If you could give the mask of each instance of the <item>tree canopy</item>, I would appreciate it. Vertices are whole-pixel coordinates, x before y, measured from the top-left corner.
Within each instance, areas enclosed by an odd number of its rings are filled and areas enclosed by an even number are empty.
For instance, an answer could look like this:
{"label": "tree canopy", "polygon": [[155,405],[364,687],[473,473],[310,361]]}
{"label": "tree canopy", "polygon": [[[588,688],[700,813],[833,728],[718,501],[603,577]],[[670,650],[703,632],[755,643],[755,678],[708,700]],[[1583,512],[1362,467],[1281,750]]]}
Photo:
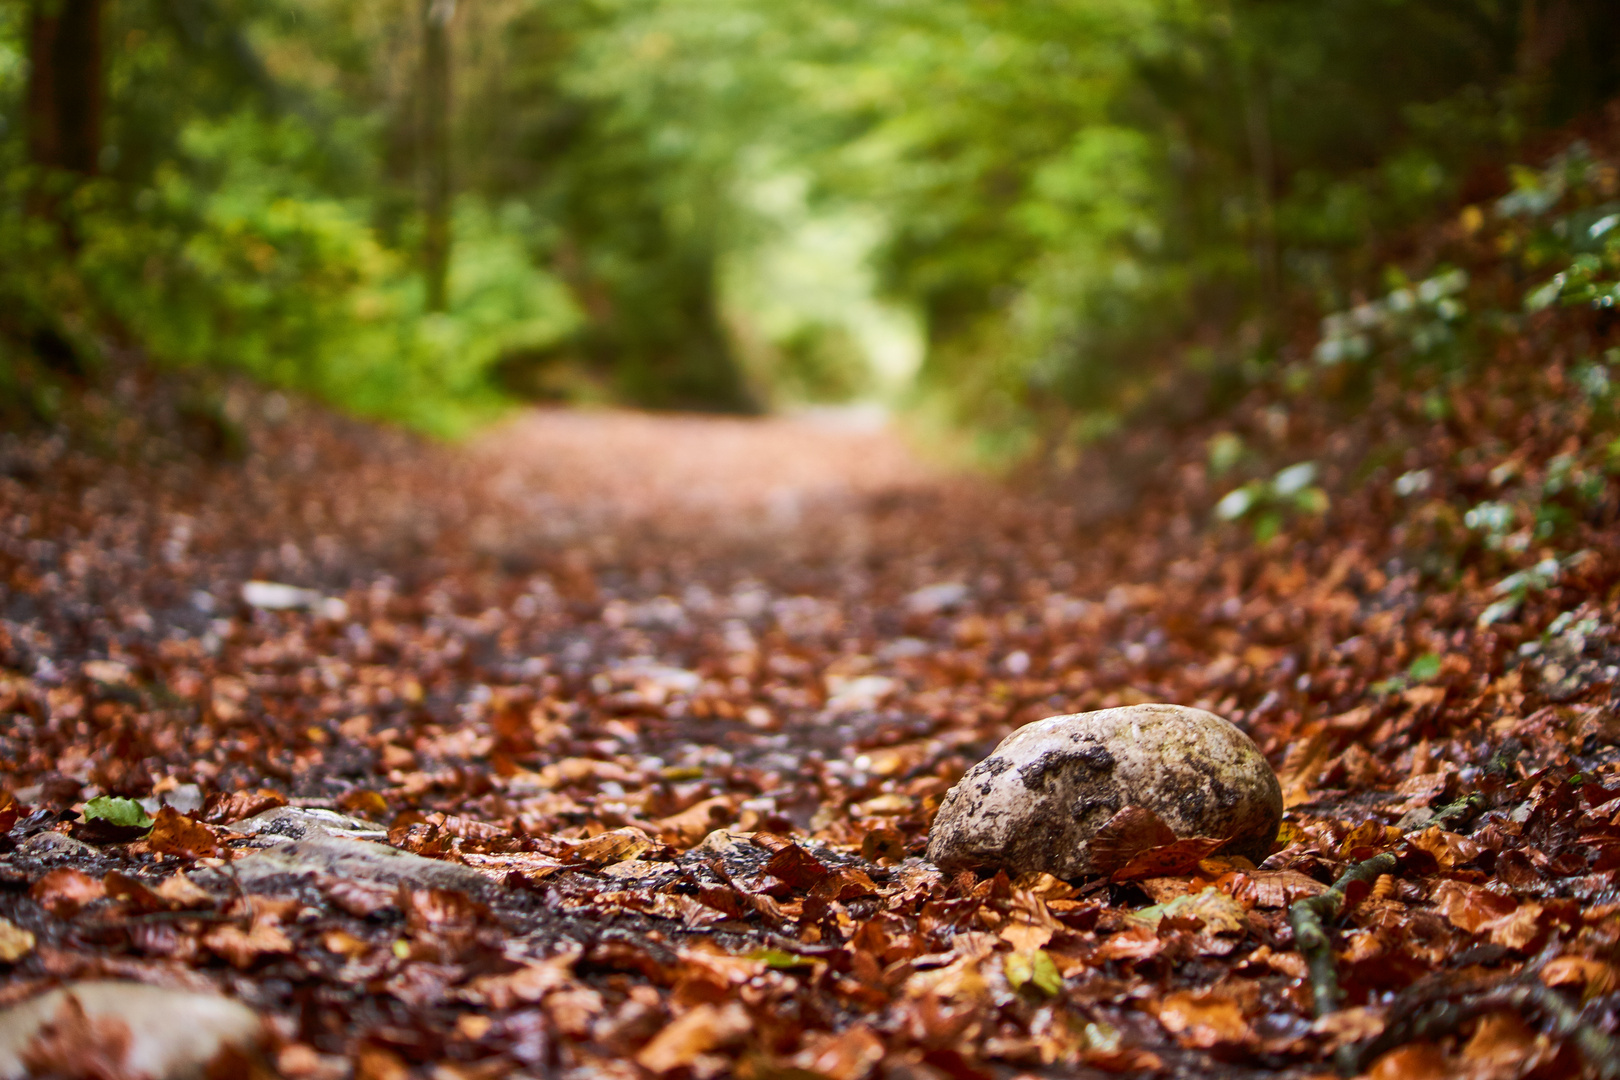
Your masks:
{"label": "tree canopy", "polygon": [[[1307,7],[1270,0],[1055,0],[1033,6],[980,0],[575,0],[371,0],[37,0],[0,11],[0,250],[8,379],[16,393],[49,411],[22,358],[45,330],[88,357],[96,340],[136,344],[164,363],[241,371],[369,413],[450,432],[515,394],[736,410],[901,391],[989,434],[1027,440],[1037,417],[1108,417],[1158,378],[1267,360],[1294,312],[1333,310],[1378,285],[1407,225],[1438,206],[1467,199],[1483,165],[1607,100],[1620,86],[1612,42],[1620,13],[1596,0],[1332,0]],[[100,147],[70,160],[40,147],[61,122],[47,87],[65,87],[76,139]],[[52,49],[44,33],[78,20],[99,24],[99,51]]]}

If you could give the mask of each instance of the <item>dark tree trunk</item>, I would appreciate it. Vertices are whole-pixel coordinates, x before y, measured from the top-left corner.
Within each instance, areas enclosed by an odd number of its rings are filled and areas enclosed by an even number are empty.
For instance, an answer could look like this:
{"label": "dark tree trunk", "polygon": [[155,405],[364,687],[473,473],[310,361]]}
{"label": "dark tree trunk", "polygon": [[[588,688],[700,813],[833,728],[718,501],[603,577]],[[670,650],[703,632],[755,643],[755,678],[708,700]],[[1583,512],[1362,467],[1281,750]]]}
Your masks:
{"label": "dark tree trunk", "polygon": [[444,311],[447,305],[447,277],[451,241],[450,218],[451,190],[449,129],[451,106],[450,25],[455,13],[455,0],[423,0],[423,43],[421,84],[421,161],[423,170],[425,231],[423,257],[428,311]]}
{"label": "dark tree trunk", "polygon": [[26,103],[29,156],[36,164],[87,175],[97,172],[102,144],[103,101],[103,56],[101,31],[103,0],[33,0],[29,25],[29,73]]}

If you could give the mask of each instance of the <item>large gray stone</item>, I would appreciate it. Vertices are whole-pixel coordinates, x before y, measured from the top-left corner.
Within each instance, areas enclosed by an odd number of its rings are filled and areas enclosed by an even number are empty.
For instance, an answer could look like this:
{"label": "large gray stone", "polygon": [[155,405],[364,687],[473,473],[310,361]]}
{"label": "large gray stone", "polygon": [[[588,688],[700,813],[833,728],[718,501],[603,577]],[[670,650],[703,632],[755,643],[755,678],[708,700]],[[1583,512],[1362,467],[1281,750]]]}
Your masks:
{"label": "large gray stone", "polygon": [[1108,819],[1128,805],[1152,809],[1181,839],[1196,836],[1230,838],[1221,852],[1262,860],[1275,840],[1283,809],[1279,781],[1254,743],[1233,724],[1207,711],[1174,705],[1146,704],[1050,718],[1026,726],[1009,735],[989,757],[972,768],[946,796],[932,827],[928,857],[943,869],[982,868],[1007,870],[1010,875],[1041,870],[1063,878],[1091,873],[1089,841]]}
{"label": "large gray stone", "polygon": [[0,1080],[16,1080],[29,1074],[22,1058],[43,1027],[65,1017],[64,1006],[69,995],[75,999],[94,1028],[123,1040],[122,1024],[128,1031],[122,1062],[122,1074],[161,1080],[184,1080],[202,1075],[205,1065],[227,1046],[245,1048],[260,1042],[264,1033],[260,1016],[240,1002],[217,995],[166,989],[132,982],[88,981],[54,989],[0,1012]]}

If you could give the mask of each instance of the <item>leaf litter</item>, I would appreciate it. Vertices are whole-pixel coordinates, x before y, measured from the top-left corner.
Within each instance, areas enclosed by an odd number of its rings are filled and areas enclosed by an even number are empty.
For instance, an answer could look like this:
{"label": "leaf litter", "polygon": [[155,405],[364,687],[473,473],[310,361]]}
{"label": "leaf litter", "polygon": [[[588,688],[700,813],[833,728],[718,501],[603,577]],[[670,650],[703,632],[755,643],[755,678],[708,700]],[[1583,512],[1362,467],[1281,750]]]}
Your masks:
{"label": "leaf litter", "polygon": [[[293,1078],[592,1076],[908,1078],[1068,1075],[1307,1076],[1338,1068],[1371,1076],[1612,1076],[1620,994],[1620,496],[1604,464],[1620,424],[1567,385],[1565,373],[1616,331],[1596,315],[1548,309],[1496,341],[1500,361],[1432,407],[1393,372],[1372,378],[1360,404],[1259,384],[1235,405],[1192,421],[1141,419],[1088,470],[991,484],[920,467],[890,436],[783,418],[766,422],[535,412],[462,448],[433,447],[309,410],[248,423],[254,451],[244,463],[211,463],[165,439],[161,383],[121,403],[133,421],[91,438],[6,435],[0,484],[0,1008],[58,985],[138,985],[235,998],[266,1020],[240,1069]],[[1151,812],[1128,807],[1098,833],[1099,876],[944,874],[923,860],[930,821],[953,782],[1017,726],[1052,715],[1148,701],[1197,705],[1242,725],[1279,772],[1288,812],[1275,848],[1260,862],[1221,853],[1225,837],[1177,837]],[[17,1050],[36,1072],[123,1076],[144,1033],[68,1003]],[[1310,504],[1279,503],[1260,537],[1229,506],[1209,449],[1230,435],[1264,454],[1257,476],[1309,461]],[[1521,545],[1495,533],[1527,484],[1551,491],[1579,459],[1585,499]],[[1479,291],[1503,269],[1500,243],[1453,237]],[[1128,478],[1109,454],[1157,464]]]}

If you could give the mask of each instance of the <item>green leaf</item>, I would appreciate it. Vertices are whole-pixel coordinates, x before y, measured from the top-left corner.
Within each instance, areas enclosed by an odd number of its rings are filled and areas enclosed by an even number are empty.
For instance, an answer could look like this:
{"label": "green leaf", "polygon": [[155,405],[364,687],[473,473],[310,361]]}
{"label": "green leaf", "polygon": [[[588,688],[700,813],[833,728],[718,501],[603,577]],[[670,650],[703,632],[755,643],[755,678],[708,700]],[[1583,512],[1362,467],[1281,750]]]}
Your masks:
{"label": "green leaf", "polygon": [[773,947],[764,947],[749,953],[748,958],[761,961],[768,967],[774,969],[791,969],[811,966],[814,961],[806,957]]}
{"label": "green leaf", "polygon": [[1429,653],[1416,658],[1409,667],[1407,674],[1409,679],[1414,683],[1427,681],[1437,676],[1440,672],[1442,664],[1441,658],[1437,654]]}
{"label": "green leaf", "polygon": [[1062,978],[1050,954],[1040,948],[1027,952],[1012,953],[1005,958],[1004,969],[1009,983],[1016,991],[1029,984],[1048,996],[1056,996],[1062,989]]}
{"label": "green leaf", "polygon": [[114,826],[133,828],[149,828],[154,823],[139,803],[132,799],[108,796],[99,796],[89,801],[85,806],[84,817],[86,821],[98,819],[103,820]]}

